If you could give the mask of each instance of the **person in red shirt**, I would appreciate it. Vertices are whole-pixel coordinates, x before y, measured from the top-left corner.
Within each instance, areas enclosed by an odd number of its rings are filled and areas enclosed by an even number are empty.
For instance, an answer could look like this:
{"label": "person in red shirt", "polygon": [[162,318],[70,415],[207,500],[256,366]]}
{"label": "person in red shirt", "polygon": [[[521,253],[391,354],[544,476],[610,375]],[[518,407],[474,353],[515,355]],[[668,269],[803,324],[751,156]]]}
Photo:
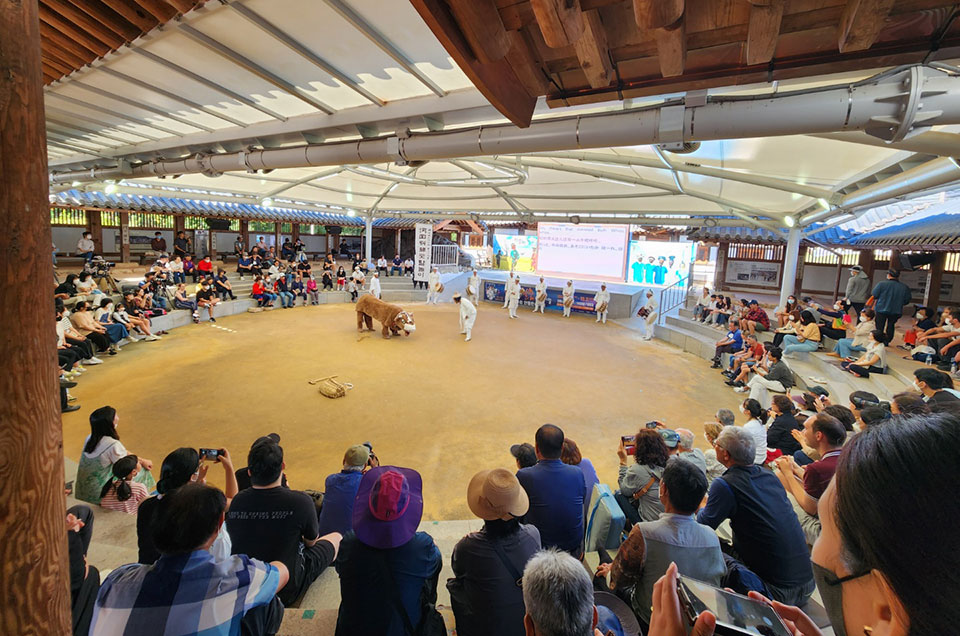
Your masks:
{"label": "person in red shirt", "polygon": [[203,258],[197,265],[197,269],[199,273],[203,278],[207,278],[212,277],[213,273],[213,266],[212,261],[209,255]]}
{"label": "person in red shirt", "polygon": [[844,425],[836,418],[826,413],[819,413],[810,417],[805,421],[803,434],[805,443],[818,451],[820,459],[804,467],[798,466],[793,457],[788,455],[778,458],[775,463],[775,472],[788,494],[792,495],[792,502],[810,546],[820,534],[820,523],[818,517],[818,502],[834,475],[846,436]]}
{"label": "person in red shirt", "polygon": [[765,351],[764,345],[752,334],[744,334],[744,346],[742,350],[731,357],[729,370],[722,372],[728,378],[725,382],[728,386],[739,387],[744,387],[747,379],[754,366],[758,364],[766,366],[764,359]]}
{"label": "person in red shirt", "polygon": [[742,321],[742,329],[747,333],[752,335],[758,331],[763,332],[770,330],[770,323],[768,315],[762,307],[760,307],[757,300],[751,300]]}

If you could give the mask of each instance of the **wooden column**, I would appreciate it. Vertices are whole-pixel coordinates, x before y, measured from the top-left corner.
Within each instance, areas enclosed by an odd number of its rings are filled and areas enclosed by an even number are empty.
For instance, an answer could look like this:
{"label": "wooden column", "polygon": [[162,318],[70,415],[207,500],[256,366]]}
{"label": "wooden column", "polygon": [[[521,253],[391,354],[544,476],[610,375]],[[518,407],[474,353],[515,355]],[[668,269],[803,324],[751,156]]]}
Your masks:
{"label": "wooden column", "polygon": [[245,219],[240,219],[239,223],[240,225],[240,235],[244,246],[244,250],[248,251],[250,250],[249,231],[249,220]]}
{"label": "wooden column", "polygon": [[281,224],[278,220],[275,224],[274,235],[274,248],[276,256],[279,257],[280,255],[281,239],[281,235],[280,231],[281,227]]}
{"label": "wooden column", "polygon": [[292,223],[292,234],[291,239],[294,244],[300,239],[300,223]]}
{"label": "wooden column", "polygon": [[130,244],[129,221],[129,212],[119,212],[120,224],[120,246],[121,254],[120,258],[121,262],[130,262]]}
{"label": "wooden column", "polygon": [[901,270],[900,255],[900,251],[895,249],[891,250],[891,254],[887,268],[899,271]]}
{"label": "wooden column", "polygon": [[182,215],[174,215],[174,238],[176,238],[176,234],[181,231],[185,231],[185,217]]}
{"label": "wooden column", "polygon": [[211,261],[215,261],[217,256],[217,243],[216,232],[212,229],[208,229],[208,253],[211,257]]}
{"label": "wooden column", "polygon": [[860,250],[858,257],[858,264],[862,267],[864,272],[869,277],[872,286],[874,268],[875,270],[875,261],[874,254],[872,249],[868,249],[866,250]]}
{"label": "wooden column", "polygon": [[0,420],[5,438],[0,457],[0,532],[4,538],[0,545],[0,632],[7,634],[70,634],[71,626],[69,579],[65,526],[62,437],[55,345],[54,303],[48,286],[37,282],[52,282],[51,243],[39,26],[36,0],[0,0],[0,41],[12,45],[0,47],[0,120],[4,126],[0,139],[0,255],[0,358],[9,372],[0,375]]}
{"label": "wooden column", "polygon": [[99,210],[87,210],[87,229],[92,235],[92,239],[95,246],[94,253],[102,255],[103,253],[101,214]]}
{"label": "wooden column", "polygon": [[941,252],[937,254],[937,258],[930,266],[928,271],[926,288],[923,300],[923,304],[932,310],[936,311],[940,301],[940,291],[945,267],[947,252]]}
{"label": "wooden column", "polygon": [[834,302],[838,300],[841,296],[839,292],[840,290],[843,268],[843,264],[842,259],[839,259],[837,264],[835,284],[834,296],[833,298]]}
{"label": "wooden column", "polygon": [[727,252],[729,243],[725,242],[721,242],[718,247],[717,258],[715,265],[715,272],[714,281],[715,291],[722,291],[724,287],[725,276],[727,267]]}
{"label": "wooden column", "polygon": [[400,254],[401,250],[401,231],[399,228],[395,230],[395,254]]}

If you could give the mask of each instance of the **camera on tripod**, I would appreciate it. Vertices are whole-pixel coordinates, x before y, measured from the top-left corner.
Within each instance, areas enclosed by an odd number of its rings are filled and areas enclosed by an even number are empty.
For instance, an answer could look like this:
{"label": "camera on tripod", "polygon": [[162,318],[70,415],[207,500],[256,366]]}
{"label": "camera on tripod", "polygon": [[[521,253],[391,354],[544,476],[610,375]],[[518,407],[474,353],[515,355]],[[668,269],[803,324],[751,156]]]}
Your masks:
{"label": "camera on tripod", "polygon": [[102,256],[97,255],[90,261],[89,261],[85,267],[95,278],[108,278],[110,275],[110,270],[116,266],[116,262],[105,261]]}

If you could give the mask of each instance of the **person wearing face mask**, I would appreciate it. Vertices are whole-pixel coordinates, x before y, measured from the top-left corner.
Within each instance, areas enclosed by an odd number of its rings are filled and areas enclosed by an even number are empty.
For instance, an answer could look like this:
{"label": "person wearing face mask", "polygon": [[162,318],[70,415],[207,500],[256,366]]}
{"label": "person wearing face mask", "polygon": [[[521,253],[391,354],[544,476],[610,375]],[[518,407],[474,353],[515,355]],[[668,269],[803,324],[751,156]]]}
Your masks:
{"label": "person wearing face mask", "polygon": [[[659,305],[652,290],[647,290],[646,295],[646,303],[640,311],[644,321],[644,332],[643,339],[648,341],[652,339],[654,335],[655,325],[658,318],[658,313]],[[739,327],[732,327],[730,329],[739,331]]]}
{"label": "person wearing face mask", "polygon": [[741,413],[749,418],[747,422],[743,425],[743,429],[750,433],[753,437],[755,442],[755,456],[754,463],[761,467],[766,461],[767,437],[766,427],[769,414],[761,405],[757,400],[748,398],[744,400],[740,407]]}
{"label": "person wearing face mask", "polygon": [[214,308],[219,302],[219,300],[208,282],[204,282],[201,290],[196,293],[196,300],[198,307],[198,311],[203,308],[207,309],[210,322],[216,322],[214,315]]}
{"label": "person wearing face mask", "polygon": [[821,334],[832,339],[837,340],[847,337],[847,330],[852,326],[853,322],[851,316],[848,312],[851,307],[849,303],[841,299],[834,303],[830,309],[824,307],[817,304],[812,304],[821,316],[820,329]]}
{"label": "person wearing face mask", "polygon": [[799,320],[800,316],[800,310],[795,296],[790,296],[787,300],[784,307],[780,308],[775,311],[775,316],[778,321],[778,326],[781,328],[787,326],[790,321],[789,316],[794,316],[794,320]]}
{"label": "person wearing face mask", "polygon": [[853,338],[842,338],[838,340],[834,350],[827,353],[828,356],[840,358],[844,359],[852,357],[852,352],[862,352],[866,351],[870,332],[875,331],[875,311],[871,308],[865,308],[859,313],[858,322],[854,330]]}
{"label": "person wearing face mask", "polygon": [[795,327],[795,335],[791,334],[786,334],[783,339],[784,346],[783,351],[785,357],[789,357],[794,351],[805,352],[809,352],[816,351],[819,346],[821,339],[820,327],[815,320],[812,312],[806,310],[801,313],[800,323]]}
{"label": "person wearing face mask", "polygon": [[841,363],[841,366],[852,374],[862,378],[868,378],[871,373],[885,373],[887,364],[886,359],[885,346],[887,342],[885,333],[879,330],[870,332],[866,351],[855,361]]}
{"label": "person wearing face mask", "polygon": [[914,371],[914,377],[913,386],[916,391],[922,394],[924,400],[932,409],[945,403],[951,403],[960,402],[956,395],[943,389],[949,386],[952,388],[952,382],[947,374],[932,368],[921,368]]}
{"label": "person wearing face mask", "polygon": [[877,284],[872,291],[872,295],[876,300],[874,309],[877,313],[876,318],[877,328],[885,332],[888,342],[893,340],[896,324],[902,315],[904,306],[910,303],[912,299],[912,293],[909,287],[899,280],[900,272],[891,268],[887,274],[887,279]]}
{"label": "person wearing face mask", "polygon": [[[960,524],[960,507],[943,502],[943,493],[960,489],[960,473],[941,470],[944,463],[952,463],[955,449],[960,447],[960,418],[942,414],[914,418],[870,428],[853,439],[841,453],[834,478],[818,502],[822,531],[811,553],[814,576],[834,633],[838,636],[936,636],[955,633],[960,619],[960,604],[942,601],[960,596],[960,580],[956,576],[960,563],[960,534],[947,530]],[[647,636],[686,636],[687,630],[676,594],[676,568],[672,567],[658,582],[653,595],[653,616]],[[792,622],[796,636],[821,636],[815,623],[796,607],[773,601],[773,608],[784,620]],[[707,611],[699,616],[692,632],[697,636],[712,636],[716,619]],[[922,558],[913,549],[904,549],[904,538],[911,546],[924,546]],[[761,595],[751,593],[751,597],[765,601]],[[896,447],[897,453],[885,452]]]}
{"label": "person wearing face mask", "polygon": [[855,265],[850,268],[850,276],[846,284],[845,293],[845,297],[850,303],[854,310],[859,314],[863,309],[870,294],[870,278],[863,272],[863,268],[859,265]]}

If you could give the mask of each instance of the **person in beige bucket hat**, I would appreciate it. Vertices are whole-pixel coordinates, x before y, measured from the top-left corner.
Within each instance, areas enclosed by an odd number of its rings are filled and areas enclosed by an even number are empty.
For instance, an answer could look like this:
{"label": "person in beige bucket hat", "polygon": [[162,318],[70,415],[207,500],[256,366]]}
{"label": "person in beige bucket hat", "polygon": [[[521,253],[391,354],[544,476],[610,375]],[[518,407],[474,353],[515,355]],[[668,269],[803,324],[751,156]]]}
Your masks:
{"label": "person in beige bucket hat", "polygon": [[459,636],[474,636],[496,634],[500,636],[524,636],[523,618],[525,610],[520,582],[526,562],[541,548],[540,533],[534,526],[520,523],[520,519],[529,509],[529,500],[514,473],[505,469],[480,470],[470,481],[467,490],[467,503],[472,513],[484,521],[483,528],[464,537],[455,546],[451,561],[454,577],[446,580]]}

